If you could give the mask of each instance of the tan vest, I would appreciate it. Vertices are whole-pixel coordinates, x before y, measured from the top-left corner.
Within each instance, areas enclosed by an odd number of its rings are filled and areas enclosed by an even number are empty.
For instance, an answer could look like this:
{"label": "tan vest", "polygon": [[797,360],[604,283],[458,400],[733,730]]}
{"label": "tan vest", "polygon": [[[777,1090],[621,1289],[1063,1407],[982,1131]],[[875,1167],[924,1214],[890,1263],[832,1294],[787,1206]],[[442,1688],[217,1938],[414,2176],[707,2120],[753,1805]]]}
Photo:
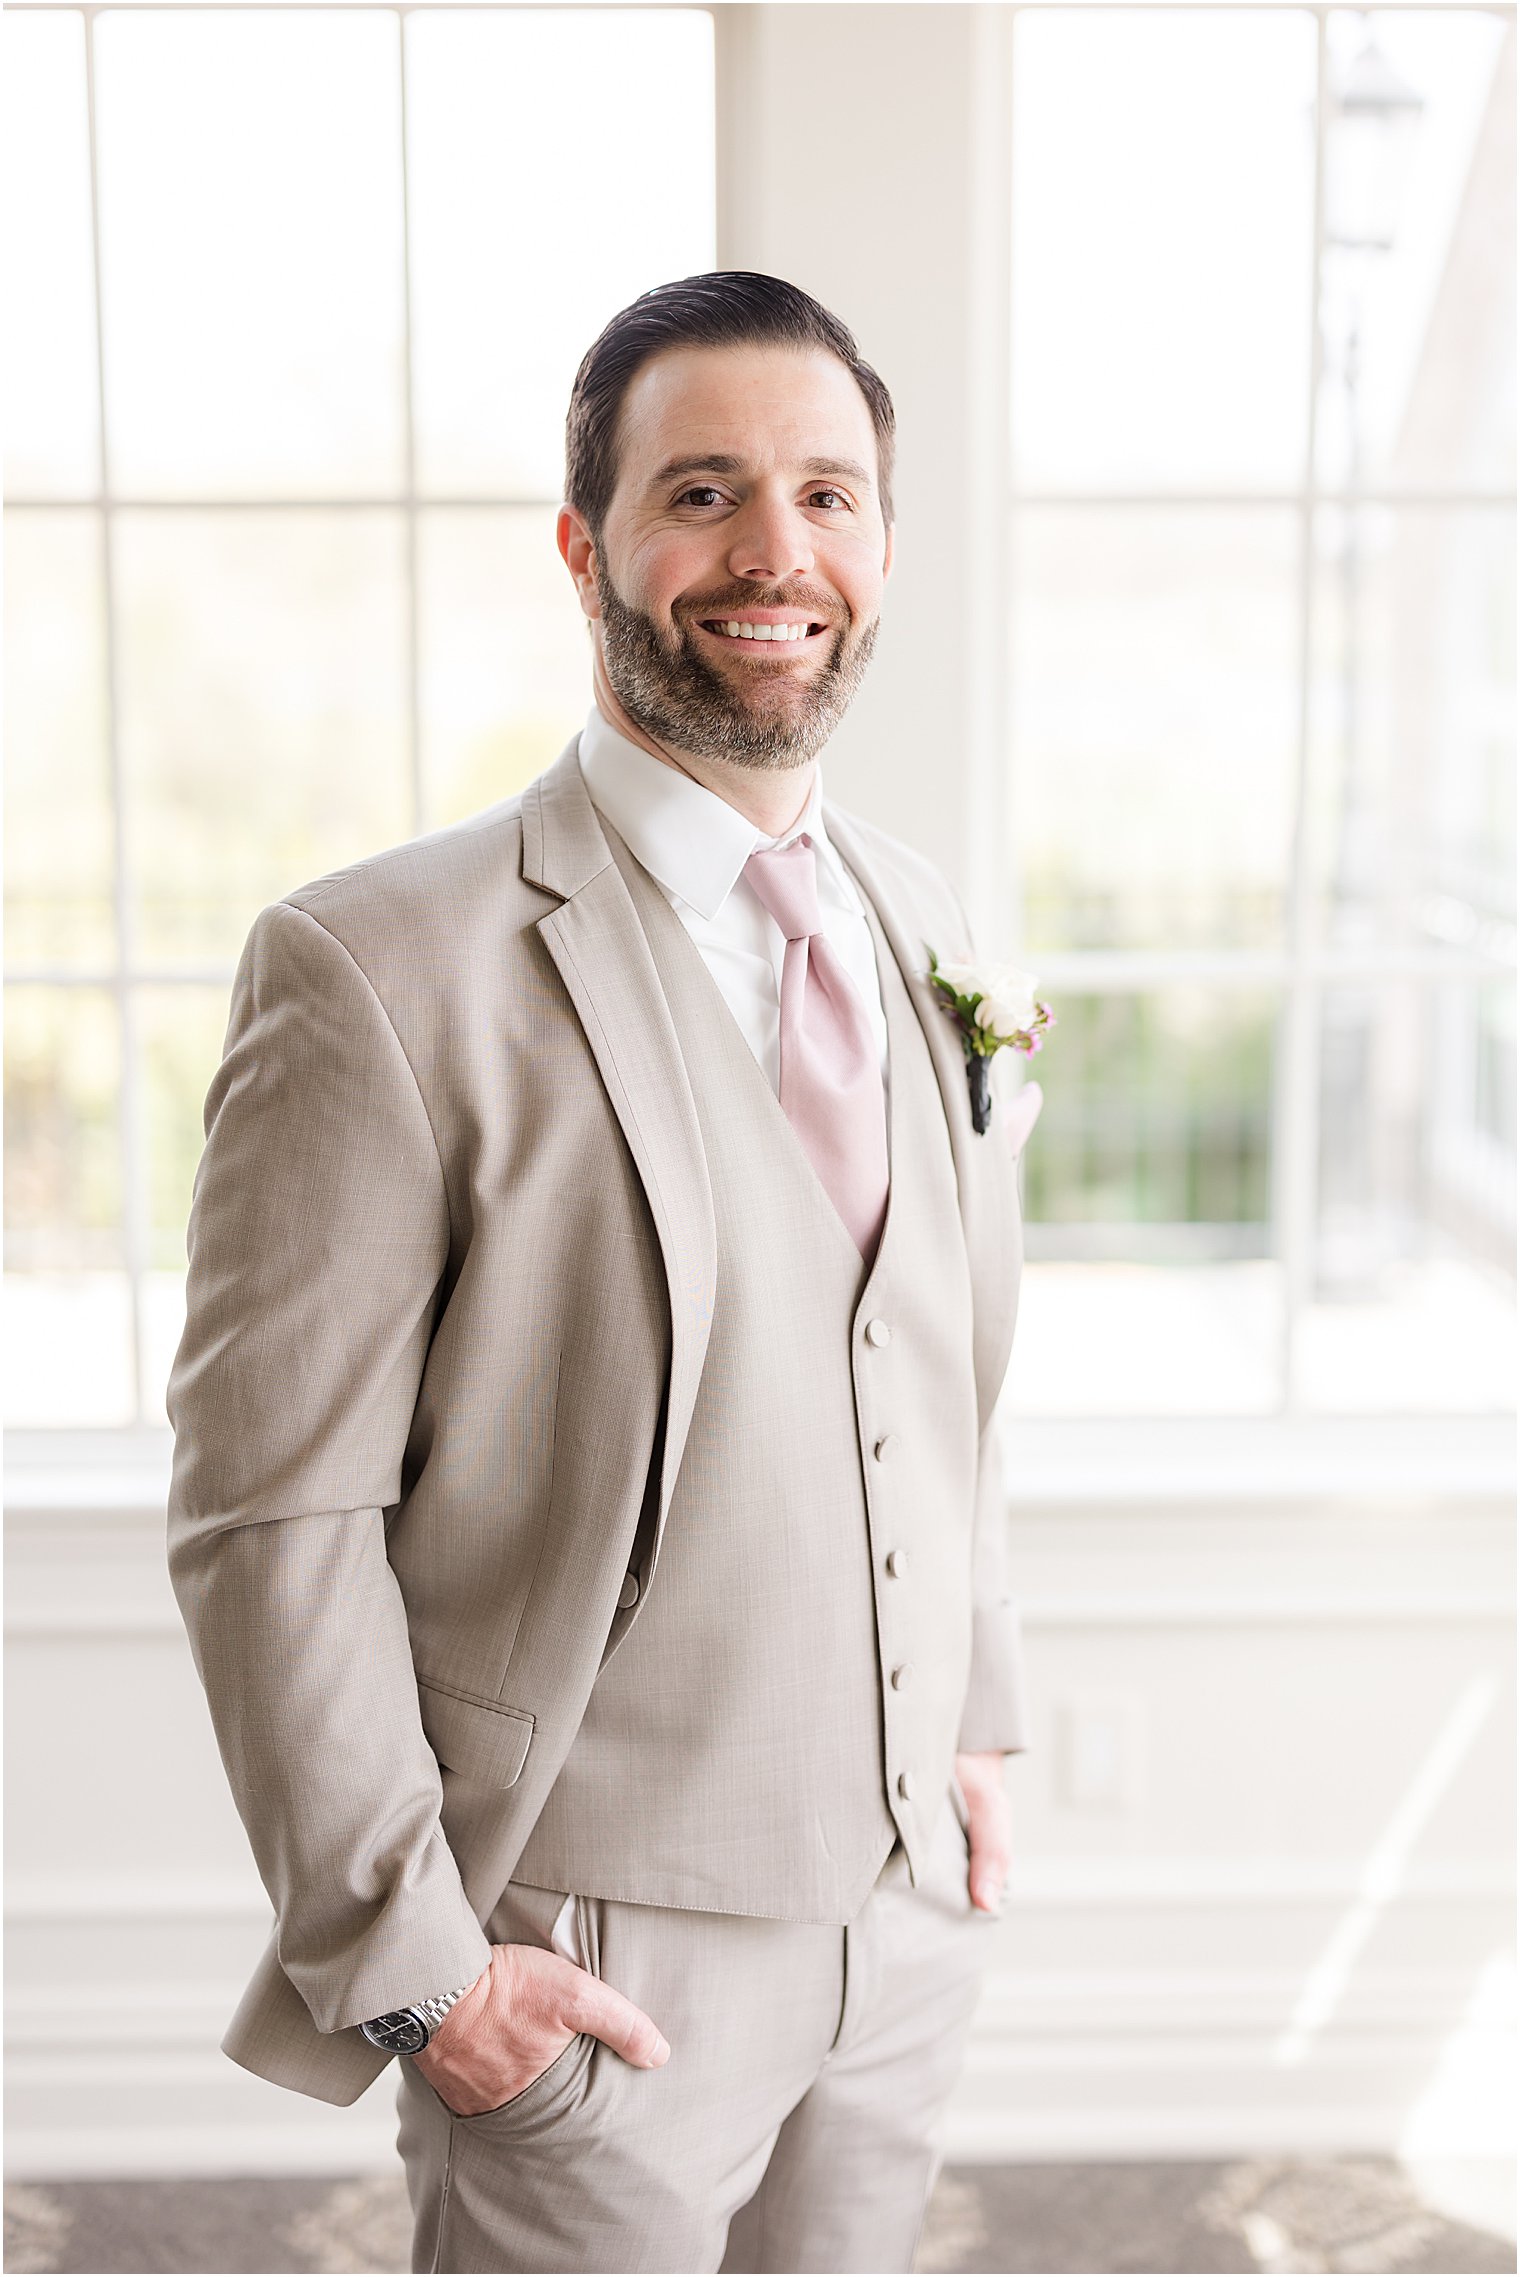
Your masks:
{"label": "tan vest", "polygon": [[[915,1864],[949,1779],[972,1647],[971,1515],[977,1454],[971,1292],[941,1091],[899,967],[867,902],[886,1017],[891,1189],[916,1193],[908,1219],[890,1206],[870,1275],[691,935],[606,820],[602,823],[648,939],[693,1088],[717,1223],[717,1288],[710,1341],[651,1600],[596,1679],[584,1720],[517,1865],[516,1881],[652,1906],[688,1906],[797,1922],[850,1922],[901,1832]],[[957,1398],[928,1398],[924,1352],[952,1359]]]}
{"label": "tan vest", "polygon": [[[900,1832],[916,1874],[949,1779],[971,1656],[971,1521],[977,1440],[969,1275],[942,1098],[921,1026],[888,943],[867,900],[888,1029],[890,1191],[913,1193],[912,1211],[889,1210],[869,1273],[698,950],[659,888],[604,819],[606,836],[643,924],[690,1077],[713,1191],[719,1264],[711,1337],[651,1599],[598,1676],[579,1730],[513,1875],[535,1886],[647,1903],[843,1925],[857,1913]],[[949,1378],[955,1396],[928,1396]]]}

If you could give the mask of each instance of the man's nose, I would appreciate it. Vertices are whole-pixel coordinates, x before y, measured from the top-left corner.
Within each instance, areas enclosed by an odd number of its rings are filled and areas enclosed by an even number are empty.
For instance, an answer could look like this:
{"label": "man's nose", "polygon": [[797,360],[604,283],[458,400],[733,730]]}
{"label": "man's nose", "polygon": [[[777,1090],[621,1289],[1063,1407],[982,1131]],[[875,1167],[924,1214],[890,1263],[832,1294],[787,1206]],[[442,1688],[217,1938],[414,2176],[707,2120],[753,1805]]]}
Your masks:
{"label": "man's nose", "polygon": [[814,529],[789,499],[769,499],[757,494],[749,499],[731,526],[727,565],[733,576],[776,583],[790,576],[811,574],[814,566]]}

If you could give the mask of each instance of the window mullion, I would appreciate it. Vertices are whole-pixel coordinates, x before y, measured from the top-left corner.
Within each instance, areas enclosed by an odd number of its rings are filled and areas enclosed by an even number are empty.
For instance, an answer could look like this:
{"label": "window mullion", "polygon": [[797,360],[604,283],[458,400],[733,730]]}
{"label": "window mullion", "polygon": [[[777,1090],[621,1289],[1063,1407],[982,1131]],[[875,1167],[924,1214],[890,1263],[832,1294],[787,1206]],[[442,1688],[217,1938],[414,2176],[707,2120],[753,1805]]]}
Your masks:
{"label": "window mullion", "polygon": [[100,465],[99,517],[106,760],[111,817],[114,960],[112,991],[116,1006],[120,1047],[118,1122],[121,1174],[123,1252],[127,1279],[132,1363],[134,1425],[140,1429],[147,1421],[148,1395],[145,1326],[145,1284],[150,1241],[143,1089],[136,996],[129,977],[134,961],[123,774],[121,759],[114,511],[106,397],[95,55],[95,16],[86,8],[83,20],[96,355],[98,442]]}
{"label": "window mullion", "polygon": [[1320,311],[1324,225],[1328,52],[1326,17],[1316,14],[1316,52],[1312,244],[1310,268],[1310,346],[1303,488],[1299,503],[1299,710],[1287,911],[1288,974],[1279,1025],[1280,1044],[1274,1098],[1274,1221],[1283,1277],[1279,1364],[1283,1413],[1298,1414],[1297,1347],[1302,1317],[1312,1293],[1316,1237],[1319,1131],[1319,1069],[1322,987],[1315,960],[1315,921],[1310,841],[1311,694],[1313,655],[1313,579],[1317,418],[1324,361]]}
{"label": "window mullion", "polygon": [[422,726],[420,708],[420,643],[418,585],[418,546],[413,355],[413,321],[410,246],[410,200],[405,11],[397,14],[397,50],[399,85],[402,286],[403,294],[403,393],[405,472],[404,522],[405,526],[406,688],[409,789],[413,834],[420,834],[427,826],[422,763]]}

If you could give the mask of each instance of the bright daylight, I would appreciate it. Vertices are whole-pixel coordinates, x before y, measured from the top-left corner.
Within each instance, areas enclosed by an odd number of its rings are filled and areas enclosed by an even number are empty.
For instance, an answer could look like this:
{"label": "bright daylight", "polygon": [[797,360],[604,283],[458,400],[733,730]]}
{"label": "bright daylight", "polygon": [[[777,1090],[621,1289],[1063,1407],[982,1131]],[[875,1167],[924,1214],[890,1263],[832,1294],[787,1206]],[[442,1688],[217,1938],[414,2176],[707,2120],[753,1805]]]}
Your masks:
{"label": "bright daylight", "polygon": [[[713,5],[11,4],[0,28],[10,352],[5,430],[5,1391],[10,1663],[7,2259],[12,2269],[1514,2269],[1513,1550],[1515,1331],[1515,10],[1510,2],[715,0]],[[926,950],[1026,990],[1012,1045],[935,989]],[[817,629],[741,657],[705,629],[751,609]],[[503,1982],[525,1951],[563,2005],[540,2046]]]}

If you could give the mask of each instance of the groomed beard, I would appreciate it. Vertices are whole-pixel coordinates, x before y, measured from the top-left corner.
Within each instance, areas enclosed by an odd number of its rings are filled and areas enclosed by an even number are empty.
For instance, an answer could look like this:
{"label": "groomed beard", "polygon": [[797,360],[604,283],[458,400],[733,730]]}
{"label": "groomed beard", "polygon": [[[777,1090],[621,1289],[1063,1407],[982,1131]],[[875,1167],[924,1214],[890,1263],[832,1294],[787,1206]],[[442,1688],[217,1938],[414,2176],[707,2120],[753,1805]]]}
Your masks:
{"label": "groomed beard", "polygon": [[[757,769],[787,770],[807,764],[827,742],[859,689],[876,644],[880,618],[872,618],[852,640],[848,624],[834,624],[831,650],[806,682],[788,667],[785,686],[767,687],[769,676],[756,672],[756,696],[749,700],[701,650],[695,619],[676,621],[674,647],[666,647],[652,620],[619,595],[602,564],[597,573],[606,670],[611,686],[631,718],[653,739],[680,749]],[[771,602],[752,596],[749,606],[810,606],[784,595]],[[721,606],[701,614],[723,615]]]}

